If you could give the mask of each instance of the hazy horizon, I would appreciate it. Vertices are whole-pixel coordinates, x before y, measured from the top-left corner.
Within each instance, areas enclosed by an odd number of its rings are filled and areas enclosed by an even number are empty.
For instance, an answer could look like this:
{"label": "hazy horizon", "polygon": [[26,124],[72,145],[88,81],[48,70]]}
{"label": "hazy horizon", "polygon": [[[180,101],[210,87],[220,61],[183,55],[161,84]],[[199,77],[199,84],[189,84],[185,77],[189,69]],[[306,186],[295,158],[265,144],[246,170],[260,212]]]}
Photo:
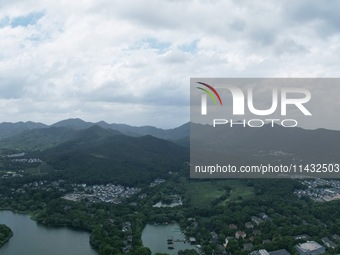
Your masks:
{"label": "hazy horizon", "polygon": [[[131,125],[127,123],[109,122],[102,120],[94,122],[78,118],[70,118],[68,119],[62,119],[52,123],[48,123],[42,122],[36,121],[38,122],[27,120],[29,121],[15,121],[17,122],[4,121],[0,122],[0,124],[7,123],[15,124],[20,123],[25,123],[29,122],[42,124],[47,126],[51,126],[60,122],[70,120],[78,120],[94,124],[101,122],[105,122],[110,125],[112,124],[123,125],[127,125],[133,127],[143,127],[148,126],[165,130],[170,129],[174,129],[190,123],[201,125],[209,125],[211,124],[206,124],[198,123],[190,121],[172,127],[164,128],[152,125],[145,125],[139,126],[135,125]],[[296,128],[300,128],[306,130],[316,130],[323,129],[333,131],[340,131],[340,130],[336,129],[326,128],[318,127],[320,128],[312,128],[298,127],[294,127]],[[263,126],[271,126],[271,124],[267,123]],[[281,126],[280,124],[274,123],[274,126]],[[236,128],[238,127],[237,125]]]}
{"label": "hazy horizon", "polygon": [[95,124],[100,122],[104,122],[108,124],[126,125],[134,127],[138,127],[149,126],[162,129],[170,129],[179,127],[188,123],[189,123],[189,121],[181,124],[177,126],[166,128],[162,128],[157,126],[149,125],[137,126],[131,125],[127,123],[112,122],[104,121],[106,120],[94,121],[88,121],[88,120],[75,117],[75,118],[62,119],[55,122],[49,123],[44,122],[40,121],[36,121],[26,120],[28,121],[21,120],[13,122],[11,121],[1,121],[0,124],[7,123],[15,124],[20,123],[29,123],[29,122],[42,124],[44,125],[51,126],[58,123],[63,121],[74,120],[78,120],[86,122]]}

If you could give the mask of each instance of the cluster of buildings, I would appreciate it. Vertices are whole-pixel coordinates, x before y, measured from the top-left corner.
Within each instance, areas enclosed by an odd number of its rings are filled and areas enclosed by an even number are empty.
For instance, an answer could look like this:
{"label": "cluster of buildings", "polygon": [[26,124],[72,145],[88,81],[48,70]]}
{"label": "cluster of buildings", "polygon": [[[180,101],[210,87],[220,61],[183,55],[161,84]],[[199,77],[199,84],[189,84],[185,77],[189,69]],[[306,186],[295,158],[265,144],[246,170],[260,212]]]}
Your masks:
{"label": "cluster of buildings", "polygon": [[23,171],[16,172],[14,171],[8,171],[4,173],[3,174],[1,177],[1,179],[5,179],[17,177],[23,177]]}
{"label": "cluster of buildings", "polygon": [[28,164],[37,163],[41,163],[42,161],[41,159],[37,158],[15,158],[11,160],[13,161],[11,162],[26,163],[30,163]]}
{"label": "cluster of buildings", "polygon": [[[329,248],[334,249],[339,245],[334,242],[335,241],[339,241],[340,240],[340,236],[336,235],[332,235],[331,239],[332,237],[333,241],[329,239],[331,238],[325,237],[321,239],[324,245],[324,246],[314,241],[306,241],[302,243],[300,243],[294,246],[294,247],[298,254],[303,255],[320,255],[325,253],[326,251],[326,247]],[[262,250],[254,251],[248,254],[251,255],[291,255],[288,251],[284,249],[275,251],[268,252],[267,250],[263,249]],[[311,238],[307,235],[300,235],[295,237],[295,240],[303,240]]]}
{"label": "cluster of buildings", "polygon": [[309,180],[304,180],[300,182],[308,188],[305,189],[295,190],[295,194],[299,197],[306,196],[318,201],[322,202],[340,199],[340,181],[335,180],[317,179],[307,179]]}
{"label": "cluster of buildings", "polygon": [[[110,184],[104,185],[100,185],[88,186],[85,184],[77,184],[75,183],[70,186],[69,184],[66,185],[64,180],[60,180],[51,182],[45,180],[41,180],[24,184],[20,187],[16,189],[12,188],[12,193],[25,193],[29,190],[50,191],[57,191],[65,194],[70,188],[74,191],[65,195],[62,198],[73,201],[80,201],[85,200],[89,202],[107,202],[117,204],[121,202],[124,199],[131,197],[131,196],[140,192],[140,188],[133,188]],[[4,176],[0,177],[4,179]]]}
{"label": "cluster of buildings", "polygon": [[[29,164],[40,163],[43,161],[39,158],[32,158],[26,157],[28,158],[23,157],[26,155],[23,151],[22,153],[9,154],[2,157],[9,158],[10,160],[10,162],[16,163]],[[0,179],[5,179],[17,177],[23,177],[24,170],[12,170],[10,171],[4,171],[0,172]],[[12,169],[12,168],[13,167],[9,168]]]}
{"label": "cluster of buildings", "polygon": [[[261,231],[255,228],[258,226],[263,222],[266,221],[271,221],[271,219],[267,214],[262,212],[257,216],[253,216],[251,217],[251,221],[245,222],[244,226],[245,226],[246,229],[251,231],[251,236],[250,234],[249,239],[250,241],[254,241],[256,235],[261,235]],[[224,248],[227,248],[229,241],[235,238],[238,239],[246,239],[247,235],[246,231],[244,231],[238,230],[238,226],[235,224],[229,224],[229,228],[230,230],[234,230],[236,231],[234,236],[228,236],[225,238],[225,242],[223,244]],[[250,251],[254,248],[253,247],[252,243],[246,243],[243,245],[244,250]]]}
{"label": "cluster of buildings", "polygon": [[[217,245],[218,249],[219,250],[215,250],[214,254],[221,254],[223,255],[228,254],[227,251],[228,243],[232,240],[242,240],[243,246],[243,250],[249,252],[248,255],[291,255],[291,253],[284,249],[277,250],[273,251],[268,251],[264,249],[258,250],[254,250],[254,246],[252,243],[257,235],[261,235],[261,231],[257,227],[262,223],[266,221],[273,221],[267,214],[262,212],[255,216],[251,216],[250,221],[244,223],[244,227],[239,228],[236,224],[229,224],[228,228],[235,231],[233,236],[227,236],[223,244],[221,245]],[[311,237],[305,234],[304,234],[293,237],[299,243],[293,247],[298,255],[320,255],[326,253],[326,249],[336,249],[340,244],[340,236],[336,234],[328,237],[324,237],[321,239],[322,243],[320,244],[316,242],[311,240]],[[210,242],[213,243],[218,244],[219,237],[217,233],[213,231],[210,234]],[[196,241],[194,237],[190,237],[190,244],[196,244]],[[271,242],[270,240],[263,240],[262,243],[267,244]],[[194,218],[187,219],[193,223],[197,222]],[[246,230],[239,230],[244,229]]]}
{"label": "cluster of buildings", "polygon": [[251,255],[291,255],[288,251],[284,249],[272,251],[268,252],[268,251],[264,249],[259,249],[261,250],[254,251],[248,254]]}
{"label": "cluster of buildings", "polygon": [[[248,238],[252,241],[254,240],[254,236],[260,235],[261,233],[261,231],[255,228],[258,226],[263,222],[265,221],[269,221],[273,220],[265,213],[263,212],[256,216],[251,216],[251,221],[245,222],[244,226],[245,226],[246,229],[251,230],[252,230],[252,235]],[[242,231],[238,230],[238,227],[236,224],[230,224],[229,227],[229,229],[233,230],[237,230],[235,233],[235,236],[233,236],[237,239],[241,239],[240,238],[244,239],[247,237],[247,233],[244,231]],[[227,237],[224,246],[226,247],[228,243],[228,241],[232,239],[233,237]]]}
{"label": "cluster of buildings", "polygon": [[165,179],[158,178],[154,180],[155,181],[151,183],[150,186],[151,187],[152,187],[156,186],[165,182]]}
{"label": "cluster of buildings", "polygon": [[166,203],[162,203],[161,201],[153,205],[153,207],[159,207],[157,208],[164,207],[172,207],[179,206],[183,205],[183,204],[182,200],[180,196],[176,194],[172,195],[169,196],[172,198],[172,199],[171,203],[167,204]]}
{"label": "cluster of buildings", "polygon": [[122,232],[127,233],[126,239],[124,241],[124,245],[123,250],[122,248],[123,253],[127,253],[132,249],[132,245],[133,237],[131,234],[132,233],[131,228],[131,222],[127,221],[122,223]]}
{"label": "cluster of buildings", "polygon": [[66,192],[66,190],[63,186],[64,181],[62,180],[55,181],[51,182],[44,180],[40,180],[42,181],[36,181],[24,184],[20,188],[14,189],[12,189],[12,192],[15,193],[25,193],[29,190],[34,190],[49,191],[53,191]]}
{"label": "cluster of buildings", "polygon": [[134,188],[126,187],[119,185],[110,184],[104,185],[96,185],[87,187],[84,183],[80,186],[85,190],[81,191],[78,190],[74,192],[64,195],[63,198],[68,200],[75,201],[80,201],[85,200],[92,203],[101,202],[105,202],[117,204],[121,202],[124,199],[131,197],[131,196],[140,192],[140,188]]}
{"label": "cluster of buildings", "polygon": [[[303,243],[298,244],[294,247],[298,254],[303,255],[320,255],[325,253],[326,251],[326,247],[334,249],[338,246],[337,245],[327,237],[324,238],[322,238],[322,242],[323,242],[325,246],[322,246],[322,245],[314,241],[307,241]],[[264,249],[260,249],[262,250],[253,251],[248,255],[291,255],[288,251],[284,249],[275,251],[271,251],[269,252]]]}
{"label": "cluster of buildings", "polygon": [[[235,231],[233,236],[227,236],[223,244],[221,245],[217,245],[218,249],[214,251],[214,254],[227,254],[226,250],[230,241],[234,239],[241,240],[239,239],[244,239],[245,241],[249,239],[250,243],[244,243],[242,248],[246,251],[251,251],[255,248],[251,242],[255,240],[255,236],[261,235],[261,231],[257,227],[262,223],[266,221],[270,221],[272,220],[266,213],[262,212],[257,215],[250,218],[250,221],[244,223],[244,228],[243,226],[239,228],[237,224],[229,224],[228,229]],[[216,244],[218,243],[219,237],[216,232],[212,231],[210,234],[210,242]],[[189,218],[188,221],[190,221],[193,227],[197,227],[198,224],[194,218]],[[196,242],[195,237],[190,237],[190,243],[195,244]],[[287,254],[273,254],[276,255],[289,255]],[[247,236],[247,233],[251,233],[250,236]],[[253,254],[256,255],[266,255],[264,254]],[[245,231],[239,229],[247,229]]]}
{"label": "cluster of buildings", "polygon": [[340,237],[337,235],[333,235],[332,238],[334,241],[330,240],[330,238],[328,237],[324,237],[321,239],[324,245],[328,248],[334,249],[339,245],[334,242],[335,240],[336,241],[340,239]]}
{"label": "cluster of buildings", "polygon": [[27,154],[24,152],[20,152],[22,153],[9,154],[4,157],[11,158],[12,160],[10,161],[14,162],[25,163],[41,163],[42,161],[41,159],[37,158],[22,158]]}
{"label": "cluster of buildings", "polygon": [[9,154],[4,157],[12,158],[21,157],[22,157],[26,155],[26,153],[24,152],[20,152],[22,153]]}

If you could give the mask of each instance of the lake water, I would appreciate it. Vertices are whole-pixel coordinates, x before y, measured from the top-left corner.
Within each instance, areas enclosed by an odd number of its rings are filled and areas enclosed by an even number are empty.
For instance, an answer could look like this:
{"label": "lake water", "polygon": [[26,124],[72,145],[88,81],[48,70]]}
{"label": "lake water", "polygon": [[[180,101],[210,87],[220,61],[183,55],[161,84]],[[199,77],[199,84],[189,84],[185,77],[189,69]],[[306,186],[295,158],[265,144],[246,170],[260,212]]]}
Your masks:
{"label": "lake water", "polygon": [[[194,245],[190,245],[189,242],[176,242],[176,240],[184,240],[185,236],[180,230],[179,224],[155,225],[147,224],[142,232],[142,238],[143,246],[150,248],[153,254],[157,253],[157,252],[170,254],[171,255],[177,255],[178,251],[188,249],[193,249],[198,250]],[[174,249],[168,249],[167,239],[172,237],[174,241],[173,244]]]}
{"label": "lake water", "polygon": [[89,234],[85,232],[76,231],[66,228],[61,228],[45,227],[36,223],[35,221],[31,220],[29,216],[24,214],[17,214],[10,211],[0,211],[0,224],[5,224],[11,228],[14,234],[10,240],[0,248],[0,254],[3,255],[79,255],[98,255],[91,247],[89,243]]}

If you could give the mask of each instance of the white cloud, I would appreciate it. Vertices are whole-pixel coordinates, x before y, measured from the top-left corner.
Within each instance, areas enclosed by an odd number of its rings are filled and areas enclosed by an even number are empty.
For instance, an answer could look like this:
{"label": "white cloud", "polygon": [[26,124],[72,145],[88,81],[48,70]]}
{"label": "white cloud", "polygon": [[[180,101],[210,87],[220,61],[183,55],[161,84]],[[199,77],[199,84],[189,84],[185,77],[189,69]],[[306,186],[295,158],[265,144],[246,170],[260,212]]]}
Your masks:
{"label": "white cloud", "polygon": [[[143,1],[123,1],[95,0],[79,1],[11,0],[0,3],[0,16],[5,18],[0,24],[0,109],[1,121],[33,120],[49,123],[69,117],[80,117],[86,120],[116,122],[138,125],[152,124],[162,127],[173,127],[188,121],[189,77],[316,77],[339,76],[339,19],[336,11],[339,6],[335,2],[299,1],[206,1],[163,1],[159,0]],[[33,21],[26,24],[11,26],[11,21],[23,17],[29,17],[33,12],[42,14]]]}

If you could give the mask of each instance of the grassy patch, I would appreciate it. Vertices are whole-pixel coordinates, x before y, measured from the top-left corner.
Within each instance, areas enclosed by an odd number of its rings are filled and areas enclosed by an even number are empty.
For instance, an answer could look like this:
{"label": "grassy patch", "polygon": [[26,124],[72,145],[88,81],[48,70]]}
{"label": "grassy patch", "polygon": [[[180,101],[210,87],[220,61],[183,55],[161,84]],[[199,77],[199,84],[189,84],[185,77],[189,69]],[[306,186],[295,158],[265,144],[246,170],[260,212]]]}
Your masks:
{"label": "grassy patch", "polygon": [[27,168],[24,170],[25,172],[26,173],[34,175],[44,175],[49,173],[54,170],[53,169],[53,168],[47,164],[43,162],[40,166]]}
{"label": "grassy patch", "polygon": [[187,187],[187,196],[190,200],[191,206],[203,207],[210,206],[212,201],[219,198],[225,194],[226,187],[232,188],[229,196],[224,200],[219,203],[225,205],[231,201],[241,201],[254,195],[254,192],[252,187],[247,186],[245,181],[239,180],[221,180],[215,181],[194,181],[188,182]]}

